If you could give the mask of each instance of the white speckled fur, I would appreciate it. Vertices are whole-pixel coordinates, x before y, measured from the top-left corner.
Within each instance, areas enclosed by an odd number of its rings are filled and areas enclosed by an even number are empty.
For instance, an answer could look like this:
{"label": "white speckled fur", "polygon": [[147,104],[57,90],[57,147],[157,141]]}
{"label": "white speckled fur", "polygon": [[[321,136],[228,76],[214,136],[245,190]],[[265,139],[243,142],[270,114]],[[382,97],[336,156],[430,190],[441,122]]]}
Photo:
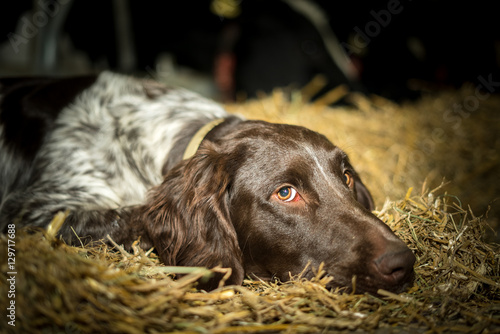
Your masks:
{"label": "white speckled fur", "polygon": [[[62,110],[57,120],[55,129],[49,135],[35,158],[32,173],[5,145],[2,139],[3,129],[0,125],[0,230],[7,222],[5,217],[10,209],[21,205],[30,209],[22,215],[24,220],[36,225],[46,225],[49,218],[47,214],[61,209],[78,210],[108,209],[138,204],[144,201],[147,190],[162,181],[161,171],[167,156],[180,132],[191,123],[202,124],[218,118],[226,117],[227,113],[217,104],[186,90],[164,88],[152,98],[148,97],[145,87],[149,82],[104,71],[92,86],[81,93],[72,103]],[[22,177],[14,186],[15,177]]]}

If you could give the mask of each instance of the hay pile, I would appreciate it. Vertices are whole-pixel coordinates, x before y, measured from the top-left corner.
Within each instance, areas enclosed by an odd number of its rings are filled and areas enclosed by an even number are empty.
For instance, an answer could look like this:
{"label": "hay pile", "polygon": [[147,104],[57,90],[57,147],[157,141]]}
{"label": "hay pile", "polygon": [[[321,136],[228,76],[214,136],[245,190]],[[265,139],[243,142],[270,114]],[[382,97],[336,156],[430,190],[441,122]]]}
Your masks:
{"label": "hay pile", "polygon": [[[482,241],[485,232],[492,234],[483,215],[474,215],[467,205],[475,200],[483,207],[499,194],[498,185],[490,175],[498,173],[498,137],[484,129],[476,129],[464,119],[463,134],[450,137],[455,131],[438,122],[445,106],[461,97],[464,92],[451,92],[402,107],[381,99],[354,95],[349,97],[356,107],[326,108],[322,102],[309,105],[303,103],[303,96],[296,94],[288,101],[280,91],[272,96],[228,108],[249,117],[304,125],[323,133],[348,152],[353,162],[378,201],[378,214],[417,255],[415,285],[406,293],[399,295],[380,290],[381,297],[343,293],[324,289],[329,279],[317,268],[317,278],[310,280],[295,277],[283,284],[246,280],[243,287],[228,286],[209,293],[194,289],[193,282],[207,274],[206,270],[188,269],[191,274],[175,280],[171,272],[178,269],[161,267],[155,254],[137,249],[130,255],[116,246],[112,249],[104,244],[90,248],[71,248],[55,238],[53,232],[16,230],[15,261],[15,281],[16,327],[8,326],[4,318],[0,323],[0,331],[23,333],[297,333],[359,332],[372,331],[379,333],[410,332],[440,332],[489,333],[500,332],[500,248]],[[10,301],[6,257],[7,237],[0,236],[0,308],[4,311]],[[498,125],[498,118],[487,118],[498,98],[492,97],[481,103],[486,112],[470,115],[470,119],[492,127]],[[442,128],[446,135],[433,145],[424,143],[434,128]],[[429,185],[440,185],[443,175],[454,183],[429,191]],[[340,88],[326,98],[334,99],[347,93]],[[477,186],[482,195],[464,200]],[[449,189],[456,189],[460,196],[448,196]],[[416,152],[424,152],[419,161]]]}
{"label": "hay pile", "polygon": [[[480,237],[484,230],[484,221],[461,207],[456,198],[429,193],[424,196],[408,197],[398,202],[387,202],[378,215],[387,222],[417,255],[416,282],[409,292],[399,295],[381,291],[382,299],[368,295],[345,294],[339,291],[329,291],[324,287],[330,278],[323,276],[320,268],[315,279],[307,280],[295,276],[290,282],[280,284],[246,280],[244,286],[229,286],[207,293],[192,288],[192,282],[206,273],[196,271],[175,281],[159,263],[154,253],[146,253],[138,249],[132,254],[111,250],[107,245],[91,248],[70,247],[44,232],[38,231],[29,235],[24,231],[18,231],[16,247],[16,328],[1,324],[11,332],[26,333],[159,333],[180,331],[190,333],[255,333],[259,332],[312,333],[345,330],[373,331],[384,333],[411,330],[441,332],[445,331],[478,333],[487,329],[492,333],[500,329],[500,256],[497,249],[481,241]],[[4,311],[7,285],[1,284],[0,291]],[[2,282],[6,281],[7,264],[1,264]],[[4,235],[0,241],[2,251],[8,246]]]}

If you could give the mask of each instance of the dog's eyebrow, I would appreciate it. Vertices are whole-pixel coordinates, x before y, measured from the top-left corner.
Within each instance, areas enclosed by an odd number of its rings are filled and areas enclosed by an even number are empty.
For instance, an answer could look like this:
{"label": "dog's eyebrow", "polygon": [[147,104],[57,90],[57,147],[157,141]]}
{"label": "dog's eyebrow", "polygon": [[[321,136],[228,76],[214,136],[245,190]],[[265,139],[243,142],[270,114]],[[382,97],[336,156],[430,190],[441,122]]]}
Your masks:
{"label": "dog's eyebrow", "polygon": [[334,183],[332,178],[328,176],[323,167],[320,163],[318,158],[314,150],[312,150],[309,146],[305,146],[306,151],[310,154],[318,168],[318,169],[322,175],[325,179],[330,188],[339,196],[343,196],[342,195],[338,190],[338,188]]}

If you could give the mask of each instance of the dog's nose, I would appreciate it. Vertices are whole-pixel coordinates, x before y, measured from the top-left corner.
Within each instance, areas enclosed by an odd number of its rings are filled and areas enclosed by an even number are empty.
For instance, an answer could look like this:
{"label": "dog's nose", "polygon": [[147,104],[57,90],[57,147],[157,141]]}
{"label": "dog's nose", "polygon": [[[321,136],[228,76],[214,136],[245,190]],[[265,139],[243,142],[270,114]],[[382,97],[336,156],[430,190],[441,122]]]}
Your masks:
{"label": "dog's nose", "polygon": [[392,241],[387,246],[384,253],[376,259],[374,260],[375,266],[383,280],[386,284],[401,287],[412,281],[413,277],[413,266],[416,260],[415,256],[409,248],[401,241]]}

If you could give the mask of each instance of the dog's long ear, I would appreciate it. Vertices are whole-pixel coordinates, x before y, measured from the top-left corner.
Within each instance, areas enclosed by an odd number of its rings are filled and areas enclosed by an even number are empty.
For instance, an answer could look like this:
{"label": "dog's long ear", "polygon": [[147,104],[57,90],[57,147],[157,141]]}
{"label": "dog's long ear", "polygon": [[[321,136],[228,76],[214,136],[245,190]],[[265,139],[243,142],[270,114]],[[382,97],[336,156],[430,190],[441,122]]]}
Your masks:
{"label": "dog's long ear", "polygon": [[[197,154],[173,168],[166,176],[163,183],[153,190],[146,205],[142,217],[146,230],[162,261],[167,265],[200,266],[211,268],[219,265],[232,268],[232,274],[226,284],[241,284],[244,276],[241,251],[238,244],[236,232],[230,219],[230,214],[228,204],[228,190],[231,180],[228,170],[231,161],[228,155],[217,152],[215,145],[209,143],[198,150]],[[202,286],[206,288],[216,288],[211,284]]]}
{"label": "dog's long ear", "polygon": [[355,188],[357,200],[367,209],[372,212],[375,208],[374,202],[370,192],[369,191],[358,176],[356,175],[354,178],[355,184]]}

